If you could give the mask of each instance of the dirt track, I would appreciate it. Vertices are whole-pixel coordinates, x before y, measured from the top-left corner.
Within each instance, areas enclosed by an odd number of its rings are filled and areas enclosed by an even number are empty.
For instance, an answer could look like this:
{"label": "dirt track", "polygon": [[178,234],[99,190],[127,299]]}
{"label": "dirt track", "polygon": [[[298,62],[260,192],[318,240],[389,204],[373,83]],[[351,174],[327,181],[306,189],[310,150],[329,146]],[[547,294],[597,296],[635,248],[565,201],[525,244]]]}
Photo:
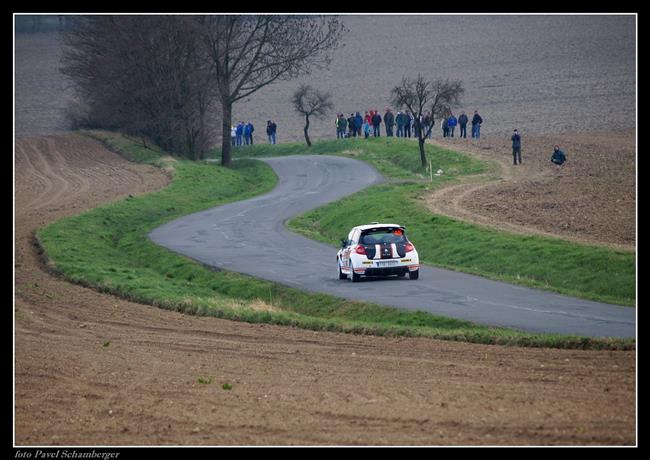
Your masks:
{"label": "dirt track", "polygon": [[[17,139],[16,154],[15,441],[16,445],[357,445],[502,445],[635,445],[635,352],[605,352],[522,349],[417,339],[396,339],[315,332],[265,325],[255,325],[183,315],[125,301],[62,281],[44,272],[32,240],[33,231],[48,222],[118,198],[161,188],[168,182],[165,176],[150,167],[130,164],[93,141],[76,135]],[[222,389],[224,382],[233,385],[231,390]]]}

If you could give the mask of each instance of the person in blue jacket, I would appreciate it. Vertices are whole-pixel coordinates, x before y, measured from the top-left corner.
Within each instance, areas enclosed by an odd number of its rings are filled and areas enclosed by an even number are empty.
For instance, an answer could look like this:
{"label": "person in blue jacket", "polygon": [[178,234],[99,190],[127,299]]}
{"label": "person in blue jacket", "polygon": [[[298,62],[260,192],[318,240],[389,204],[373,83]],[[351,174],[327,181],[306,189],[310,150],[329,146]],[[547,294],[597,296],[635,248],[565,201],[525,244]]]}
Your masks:
{"label": "person in blue jacket", "polygon": [[454,134],[455,128],[457,124],[457,118],[451,113],[447,121],[448,123],[449,133],[450,137],[454,137]]}
{"label": "person in blue jacket", "polygon": [[356,112],[354,119],[354,125],[356,133],[356,136],[362,137],[361,136],[363,124],[363,118],[360,114],[360,112]]}
{"label": "person in blue jacket", "polygon": [[253,125],[250,121],[245,125],[244,130],[244,135],[246,143],[246,145],[253,145],[253,137],[254,127]]}
{"label": "person in blue jacket", "polygon": [[243,133],[244,129],[244,125],[243,121],[240,121],[237,126],[236,129],[236,144],[237,146],[241,146],[243,142],[242,141]]}

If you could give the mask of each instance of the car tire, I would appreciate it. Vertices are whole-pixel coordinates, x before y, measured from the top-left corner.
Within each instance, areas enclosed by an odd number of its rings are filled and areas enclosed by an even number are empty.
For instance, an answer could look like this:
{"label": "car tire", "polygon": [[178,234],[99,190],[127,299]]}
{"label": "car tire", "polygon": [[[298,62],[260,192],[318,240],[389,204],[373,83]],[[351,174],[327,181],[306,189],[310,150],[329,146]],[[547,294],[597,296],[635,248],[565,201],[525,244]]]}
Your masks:
{"label": "car tire", "polygon": [[412,280],[417,280],[419,277],[419,268],[418,270],[412,271],[409,272],[409,279]]}
{"label": "car tire", "polygon": [[352,264],[350,264],[350,280],[354,283],[359,282],[361,279],[361,275],[355,273]]}
{"label": "car tire", "polygon": [[340,263],[337,258],[338,275],[338,279],[340,280],[344,280],[347,279],[347,275],[343,273],[340,266]]}

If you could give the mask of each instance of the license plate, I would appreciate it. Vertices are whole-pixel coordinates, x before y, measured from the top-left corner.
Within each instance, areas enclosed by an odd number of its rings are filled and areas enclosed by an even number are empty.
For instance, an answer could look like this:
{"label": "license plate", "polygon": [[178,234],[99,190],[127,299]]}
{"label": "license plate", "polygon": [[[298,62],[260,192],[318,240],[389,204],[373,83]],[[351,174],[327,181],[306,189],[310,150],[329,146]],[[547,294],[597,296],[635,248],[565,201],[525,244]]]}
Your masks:
{"label": "license plate", "polygon": [[399,265],[397,261],[394,261],[390,260],[392,261],[378,261],[377,264],[378,267],[383,267]]}

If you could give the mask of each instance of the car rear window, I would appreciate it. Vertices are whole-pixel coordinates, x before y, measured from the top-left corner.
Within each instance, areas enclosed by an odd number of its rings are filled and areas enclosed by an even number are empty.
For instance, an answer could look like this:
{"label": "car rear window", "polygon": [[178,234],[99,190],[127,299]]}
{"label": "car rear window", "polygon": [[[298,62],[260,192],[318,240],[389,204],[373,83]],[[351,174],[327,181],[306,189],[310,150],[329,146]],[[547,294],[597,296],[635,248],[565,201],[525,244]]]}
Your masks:
{"label": "car rear window", "polygon": [[406,243],[407,240],[403,229],[397,228],[378,228],[366,230],[362,233],[360,240],[360,244],[372,244],[395,243]]}

